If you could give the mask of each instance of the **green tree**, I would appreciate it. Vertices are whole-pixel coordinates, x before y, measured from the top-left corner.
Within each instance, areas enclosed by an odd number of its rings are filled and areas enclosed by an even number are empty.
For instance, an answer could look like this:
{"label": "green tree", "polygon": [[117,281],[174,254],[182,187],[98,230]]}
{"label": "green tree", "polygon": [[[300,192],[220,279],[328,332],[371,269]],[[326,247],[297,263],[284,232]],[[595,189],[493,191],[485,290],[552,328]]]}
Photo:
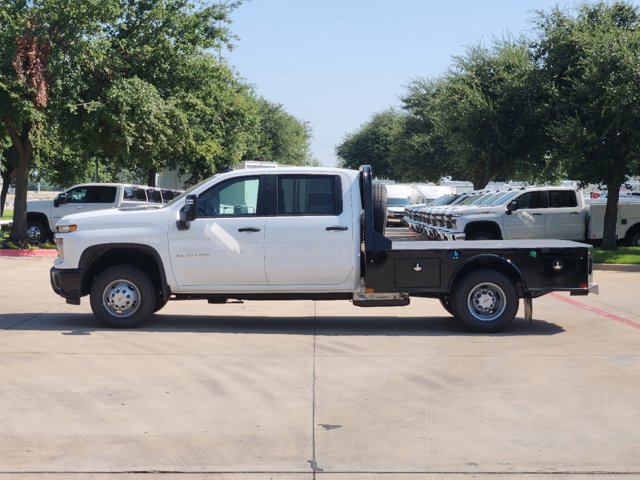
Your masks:
{"label": "green tree", "polygon": [[617,247],[615,231],[620,186],[624,183],[627,175],[637,174],[640,170],[639,158],[640,148],[640,72],[640,12],[637,7],[625,2],[582,4],[573,16],[556,8],[547,13],[539,12],[537,21],[540,37],[536,45],[537,58],[547,83],[551,121],[548,128],[553,140],[552,153],[562,161],[566,171],[571,178],[582,182],[607,185],[608,193],[602,247],[613,250]]}
{"label": "green tree", "polygon": [[392,146],[390,158],[395,177],[402,181],[420,181],[439,182],[442,177],[447,176],[459,177],[463,174],[455,163],[451,161],[451,156],[447,149],[447,139],[443,133],[441,113],[442,91],[445,85],[444,79],[416,79],[409,84],[405,96],[401,98],[406,115],[403,115],[399,133]]}
{"label": "green tree", "polygon": [[[226,26],[229,12],[239,3],[218,3],[197,6],[186,0],[88,0],[81,2],[62,0],[38,0],[28,1],[0,0],[0,124],[11,140],[16,153],[16,201],[11,239],[18,242],[26,237],[26,194],[29,170],[38,147],[47,143],[47,132],[56,130],[63,144],[88,161],[96,156],[125,168],[134,165],[150,174],[170,161],[177,163],[194,151],[205,149],[192,134],[189,116],[183,108],[189,103],[188,86],[194,86],[195,70],[204,57],[209,64],[214,60],[204,50],[228,44],[230,34]],[[231,119],[213,115],[208,121],[225,121],[217,129],[224,139],[217,141],[223,148],[217,157],[240,158],[243,147],[232,143],[236,137],[223,137],[245,120],[235,118],[232,107],[223,112],[232,113]],[[211,106],[219,97],[203,101]],[[209,168],[212,161],[221,159],[205,158]]]}
{"label": "green tree", "polygon": [[471,179],[475,188],[482,188],[491,180],[544,178],[549,173],[548,158],[544,153],[544,121],[542,103],[544,95],[531,54],[524,40],[499,40],[489,48],[478,46],[469,47],[465,55],[454,58],[454,64],[447,74],[435,79],[417,79],[410,83],[406,94],[402,97],[403,107],[407,114],[401,134],[395,145],[392,164],[407,178],[436,181],[443,176]]}
{"label": "green tree", "polygon": [[300,120],[287,112],[282,105],[272,103],[263,98],[257,98],[258,125],[255,131],[255,140],[243,157],[248,160],[256,160],[277,162],[287,165],[309,165],[314,164],[310,151],[311,129],[308,123]]}
{"label": "green tree", "polygon": [[446,77],[440,96],[439,109],[441,134],[446,140],[446,145],[452,161],[473,183],[475,188],[482,188],[491,180],[508,180],[523,176],[523,172],[542,171],[541,162],[544,157],[541,148],[542,117],[538,114],[542,91],[535,79],[535,67],[524,41],[498,41],[490,48],[475,46],[470,48],[465,55],[455,59],[454,66]]}
{"label": "green tree", "polygon": [[113,0],[89,0],[82,2],[43,0],[24,1],[0,0],[0,126],[10,138],[15,152],[16,163],[15,174],[16,188],[13,224],[11,234],[12,241],[20,241],[26,237],[26,197],[29,171],[33,157],[34,149],[45,128],[65,102],[60,96],[60,86],[72,79],[79,66],[79,58],[96,58],[93,39],[102,37],[107,33],[105,27],[117,12],[117,2]]}
{"label": "green tree", "polygon": [[374,114],[371,119],[358,130],[347,135],[342,142],[336,148],[340,167],[357,169],[361,165],[370,164],[377,178],[397,179],[397,174],[392,167],[391,160],[392,149],[401,131],[402,125],[402,114],[393,109],[388,110]]}

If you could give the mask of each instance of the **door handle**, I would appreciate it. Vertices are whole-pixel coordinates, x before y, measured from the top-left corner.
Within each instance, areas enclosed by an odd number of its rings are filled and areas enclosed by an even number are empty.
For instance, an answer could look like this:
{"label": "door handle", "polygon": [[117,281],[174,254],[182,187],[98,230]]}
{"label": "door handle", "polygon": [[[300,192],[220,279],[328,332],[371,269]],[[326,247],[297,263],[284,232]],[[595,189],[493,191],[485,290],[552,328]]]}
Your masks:
{"label": "door handle", "polygon": [[534,213],[531,215],[536,216],[542,216],[542,214],[540,213]]}
{"label": "door handle", "polygon": [[260,230],[259,228],[251,227],[243,227],[238,229],[238,232],[260,232]]}
{"label": "door handle", "polygon": [[580,215],[580,212],[570,212],[571,215]]}
{"label": "door handle", "polygon": [[328,231],[344,231],[348,230],[348,227],[346,226],[330,226],[325,228]]}

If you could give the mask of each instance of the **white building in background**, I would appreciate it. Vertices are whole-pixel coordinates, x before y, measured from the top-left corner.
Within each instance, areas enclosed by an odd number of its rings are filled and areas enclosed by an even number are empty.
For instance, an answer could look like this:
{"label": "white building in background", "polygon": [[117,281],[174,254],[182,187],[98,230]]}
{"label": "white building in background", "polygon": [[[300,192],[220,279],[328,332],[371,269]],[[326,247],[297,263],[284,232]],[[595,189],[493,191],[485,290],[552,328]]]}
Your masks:
{"label": "white building in background", "polygon": [[389,198],[408,198],[414,204],[427,203],[435,199],[445,195],[456,194],[472,191],[474,186],[471,182],[463,181],[454,181],[446,180],[439,185],[431,184],[401,184],[385,183],[387,190],[387,194]]}

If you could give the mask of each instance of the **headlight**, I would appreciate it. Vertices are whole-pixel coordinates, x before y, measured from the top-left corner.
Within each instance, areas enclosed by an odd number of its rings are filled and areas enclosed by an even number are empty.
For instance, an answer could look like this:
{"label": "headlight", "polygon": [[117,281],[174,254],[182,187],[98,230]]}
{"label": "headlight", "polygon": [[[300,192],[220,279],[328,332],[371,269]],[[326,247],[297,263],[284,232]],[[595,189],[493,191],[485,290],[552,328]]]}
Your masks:
{"label": "headlight", "polygon": [[57,233],[68,233],[73,232],[77,230],[77,225],[73,224],[64,224],[62,225],[57,225],[56,228]]}

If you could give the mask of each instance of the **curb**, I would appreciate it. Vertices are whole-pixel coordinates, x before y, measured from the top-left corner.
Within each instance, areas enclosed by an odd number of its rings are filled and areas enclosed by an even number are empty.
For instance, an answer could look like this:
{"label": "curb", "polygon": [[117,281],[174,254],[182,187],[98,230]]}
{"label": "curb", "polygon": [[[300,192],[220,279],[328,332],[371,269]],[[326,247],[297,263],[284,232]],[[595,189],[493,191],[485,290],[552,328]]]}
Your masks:
{"label": "curb", "polygon": [[607,271],[630,272],[640,272],[640,265],[622,264],[594,264],[594,270]]}
{"label": "curb", "polygon": [[57,256],[57,250],[53,249],[0,249],[0,256],[13,257],[53,257]]}

